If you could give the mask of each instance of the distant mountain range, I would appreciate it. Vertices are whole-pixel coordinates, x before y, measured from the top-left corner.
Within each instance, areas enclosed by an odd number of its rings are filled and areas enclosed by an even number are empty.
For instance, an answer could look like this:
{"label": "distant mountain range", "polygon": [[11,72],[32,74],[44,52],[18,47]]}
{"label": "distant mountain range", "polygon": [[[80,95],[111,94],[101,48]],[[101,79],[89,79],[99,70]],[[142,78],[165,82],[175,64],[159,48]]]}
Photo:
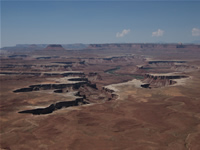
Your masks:
{"label": "distant mountain range", "polygon": [[82,43],[74,44],[17,44],[16,46],[10,47],[5,47],[1,48],[1,52],[2,50],[11,51],[17,51],[21,52],[39,50],[74,50],[89,49],[93,49],[112,48],[132,48],[136,49],[155,48],[153,49],[160,48],[199,48],[200,46],[200,41],[195,41],[192,43],[185,44],[179,43],[116,43],[98,44],[80,44]]}
{"label": "distant mountain range", "polygon": [[[46,48],[49,44],[17,44],[16,46],[8,47],[4,47],[0,49],[3,50],[24,50],[22,51],[29,50],[27,51],[36,50],[41,50]],[[76,43],[78,44],[61,44],[64,49],[69,50],[76,50],[83,49],[89,46],[87,45],[89,44]]]}

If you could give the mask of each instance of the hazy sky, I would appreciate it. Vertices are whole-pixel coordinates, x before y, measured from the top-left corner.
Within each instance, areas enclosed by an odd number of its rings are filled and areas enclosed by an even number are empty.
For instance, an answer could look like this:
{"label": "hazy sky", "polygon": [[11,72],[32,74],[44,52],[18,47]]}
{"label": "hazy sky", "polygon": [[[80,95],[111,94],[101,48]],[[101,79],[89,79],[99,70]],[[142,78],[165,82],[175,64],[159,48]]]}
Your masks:
{"label": "hazy sky", "polygon": [[70,1],[11,1],[1,1],[1,46],[12,46],[16,44],[46,44],[53,43],[57,44],[82,43],[132,43],[166,42],[172,43],[177,42],[190,43],[196,41],[200,41],[200,1],[147,1],[108,1],[78,1],[74,2]]}

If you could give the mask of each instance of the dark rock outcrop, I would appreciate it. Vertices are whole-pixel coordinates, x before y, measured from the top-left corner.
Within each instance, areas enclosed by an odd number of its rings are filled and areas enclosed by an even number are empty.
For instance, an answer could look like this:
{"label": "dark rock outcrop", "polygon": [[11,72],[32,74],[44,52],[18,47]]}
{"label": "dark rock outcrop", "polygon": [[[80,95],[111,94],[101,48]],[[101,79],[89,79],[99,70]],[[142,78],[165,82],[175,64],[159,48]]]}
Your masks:
{"label": "dark rock outcrop", "polygon": [[86,78],[72,78],[67,80],[71,81],[88,81],[88,79]]}
{"label": "dark rock outcrop", "polygon": [[149,84],[144,84],[140,86],[143,88],[151,88],[149,86],[151,85]]}
{"label": "dark rock outcrop", "polygon": [[54,90],[54,93],[63,93],[63,90],[59,90],[61,89],[58,90]]}
{"label": "dark rock outcrop", "polygon": [[45,108],[41,108],[29,110],[20,111],[19,113],[30,113],[34,115],[49,114],[56,110],[61,109],[64,107],[66,108],[67,107],[80,106],[78,105],[90,104],[82,99],[84,98],[78,98],[73,101],[69,101],[59,102],[55,104],[51,104],[51,105]]}
{"label": "dark rock outcrop", "polygon": [[61,46],[63,45],[57,44],[51,44],[47,46],[44,50],[66,50]]}
{"label": "dark rock outcrop", "polygon": [[94,86],[95,85],[88,83],[90,82],[78,82],[80,83],[68,84],[43,84],[35,85],[31,85],[27,88],[23,88],[12,91],[15,93],[23,92],[27,92],[35,91],[44,90],[57,89],[61,89],[59,90],[66,88],[73,88],[71,89],[75,90],[79,89],[82,85],[86,84],[90,86]]}

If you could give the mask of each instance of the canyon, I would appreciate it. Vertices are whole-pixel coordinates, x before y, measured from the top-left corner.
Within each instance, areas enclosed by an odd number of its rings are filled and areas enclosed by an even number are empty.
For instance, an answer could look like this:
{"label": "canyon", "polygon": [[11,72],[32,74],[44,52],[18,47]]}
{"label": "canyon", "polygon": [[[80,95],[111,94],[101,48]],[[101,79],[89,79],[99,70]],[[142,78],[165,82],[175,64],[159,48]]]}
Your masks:
{"label": "canyon", "polygon": [[200,137],[200,95],[199,91],[200,85],[200,45],[188,44],[143,44],[139,43],[117,44],[92,44],[86,45],[82,44],[74,45],[48,44],[20,45],[13,47],[2,48],[0,69],[0,90],[1,94],[0,111],[0,149],[8,150],[37,149],[65,149],[69,150],[90,149],[94,150],[141,149],[155,149],[198,150],[200,147],[198,140]]}

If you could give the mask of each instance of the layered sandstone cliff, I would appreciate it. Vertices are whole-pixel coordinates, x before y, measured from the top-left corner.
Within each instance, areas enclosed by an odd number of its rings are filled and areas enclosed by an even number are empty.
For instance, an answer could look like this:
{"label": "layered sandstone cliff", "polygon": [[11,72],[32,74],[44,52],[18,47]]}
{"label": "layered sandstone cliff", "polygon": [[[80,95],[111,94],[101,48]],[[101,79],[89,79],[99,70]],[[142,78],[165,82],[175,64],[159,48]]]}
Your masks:
{"label": "layered sandstone cliff", "polygon": [[179,79],[186,78],[188,77],[184,75],[168,74],[145,74],[145,78],[143,80],[144,83],[147,83],[141,86],[145,88],[154,88],[167,86],[172,85],[176,83],[177,82],[173,80]]}

